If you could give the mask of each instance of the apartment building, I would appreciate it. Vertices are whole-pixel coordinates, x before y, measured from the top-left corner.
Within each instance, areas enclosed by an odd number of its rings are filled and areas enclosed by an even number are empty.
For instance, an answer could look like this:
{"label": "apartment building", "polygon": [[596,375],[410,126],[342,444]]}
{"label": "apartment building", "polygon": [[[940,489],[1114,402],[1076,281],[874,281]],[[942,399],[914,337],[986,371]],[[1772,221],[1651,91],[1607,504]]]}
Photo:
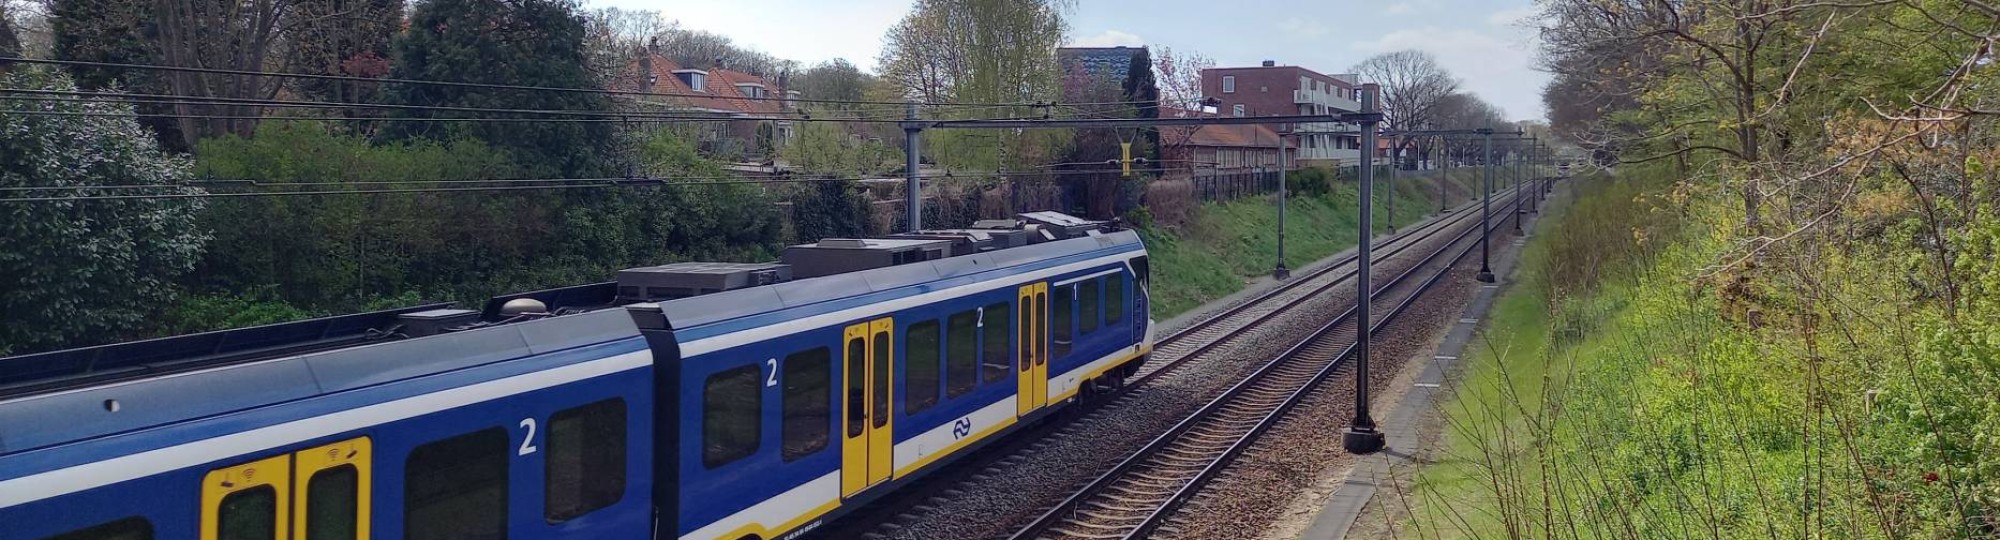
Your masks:
{"label": "apartment building", "polygon": [[[1223,116],[1253,117],[1258,116],[1322,115],[1358,111],[1360,106],[1355,93],[1360,84],[1355,75],[1327,75],[1299,66],[1284,66],[1268,60],[1256,67],[1231,67],[1204,69],[1201,74],[1204,96],[1218,100],[1217,112]],[[1293,146],[1295,158],[1303,165],[1335,164],[1352,166],[1359,158],[1359,128],[1355,124],[1332,122],[1310,122],[1272,126]]]}

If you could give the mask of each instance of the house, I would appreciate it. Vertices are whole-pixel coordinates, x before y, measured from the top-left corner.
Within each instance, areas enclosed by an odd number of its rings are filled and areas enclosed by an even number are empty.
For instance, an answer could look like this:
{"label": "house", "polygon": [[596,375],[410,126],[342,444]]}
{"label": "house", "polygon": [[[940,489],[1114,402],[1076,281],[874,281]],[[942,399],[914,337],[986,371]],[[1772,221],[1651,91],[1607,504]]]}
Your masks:
{"label": "house", "polygon": [[[1163,168],[1167,170],[1164,176],[1171,179],[1210,175],[1257,167],[1276,167],[1279,162],[1279,133],[1269,127],[1260,125],[1207,125],[1203,126],[1168,126],[1160,128]],[[1190,111],[1174,111],[1166,116],[1181,117],[1211,115]],[[1298,159],[1297,149],[1293,149],[1293,160]]]}
{"label": "house", "polygon": [[[635,96],[638,110],[677,116],[712,116],[719,121],[701,126],[699,143],[704,151],[712,155],[758,162],[795,136],[793,119],[800,93],[784,89],[784,76],[773,80],[758,74],[727,69],[720,61],[705,67],[682,66],[649,47],[648,51],[633,62],[627,76],[617,78],[612,85],[617,90],[656,93],[657,97]],[[771,134],[768,148],[758,132],[767,129]]]}
{"label": "house", "polygon": [[[1216,100],[1218,115],[1243,117],[1339,114],[1345,112],[1358,112],[1361,104],[1353,99],[1360,84],[1355,75],[1327,75],[1299,66],[1283,66],[1267,59],[1260,66],[1204,69],[1201,74],[1203,96]],[[1276,125],[1276,131],[1284,135],[1295,150],[1302,165],[1352,165],[1360,156],[1358,126],[1349,123],[1314,122]]]}

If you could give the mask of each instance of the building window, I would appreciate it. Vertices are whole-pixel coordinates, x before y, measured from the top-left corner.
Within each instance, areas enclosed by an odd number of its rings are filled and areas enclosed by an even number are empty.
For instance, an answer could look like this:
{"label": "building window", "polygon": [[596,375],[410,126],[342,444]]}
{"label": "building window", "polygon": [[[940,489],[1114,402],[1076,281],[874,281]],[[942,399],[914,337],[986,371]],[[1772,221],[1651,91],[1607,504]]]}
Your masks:
{"label": "building window", "polygon": [[1242,104],[1235,104],[1232,108],[1233,116],[1238,117],[1245,117],[1245,106]]}
{"label": "building window", "polygon": [[415,540],[505,538],[507,534],[508,468],[511,448],[507,431],[499,428],[490,428],[421,445],[411,451],[405,465],[404,480],[404,538]]}
{"label": "building window", "polygon": [[1299,81],[1300,83],[1299,88],[1302,90],[1317,90],[1313,88],[1313,82],[1308,76],[1300,76]]}
{"label": "building window", "polygon": [[624,399],[613,398],[556,412],[549,421],[548,452],[545,464],[545,519],[551,523],[563,522],[611,505],[621,500],[626,484],[626,409]]}
{"label": "building window", "polygon": [[1231,93],[1235,92],[1235,76],[1224,76],[1222,79],[1222,91],[1225,93]]}

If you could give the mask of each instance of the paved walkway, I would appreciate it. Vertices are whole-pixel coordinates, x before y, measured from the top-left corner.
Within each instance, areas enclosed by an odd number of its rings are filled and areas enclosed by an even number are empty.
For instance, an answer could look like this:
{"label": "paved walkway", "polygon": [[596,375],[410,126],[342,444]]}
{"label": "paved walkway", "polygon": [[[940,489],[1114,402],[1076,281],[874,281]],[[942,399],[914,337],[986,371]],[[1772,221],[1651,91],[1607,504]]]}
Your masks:
{"label": "paved walkway", "polygon": [[[1502,278],[1501,283],[1482,285],[1423,368],[1410,389],[1379,424],[1387,434],[1387,448],[1358,462],[1320,510],[1314,521],[1300,537],[1304,540],[1339,540],[1344,538],[1381,485],[1389,481],[1388,474],[1395,467],[1409,462],[1413,453],[1421,450],[1419,426],[1425,412],[1433,409],[1435,400],[1450,396],[1442,385],[1470,344],[1483,319],[1493,306],[1503,283],[1511,282],[1516,261],[1526,236],[1511,240],[1513,249],[1494,249],[1493,271]],[[1532,235],[1539,213],[1526,215],[1522,226]]]}

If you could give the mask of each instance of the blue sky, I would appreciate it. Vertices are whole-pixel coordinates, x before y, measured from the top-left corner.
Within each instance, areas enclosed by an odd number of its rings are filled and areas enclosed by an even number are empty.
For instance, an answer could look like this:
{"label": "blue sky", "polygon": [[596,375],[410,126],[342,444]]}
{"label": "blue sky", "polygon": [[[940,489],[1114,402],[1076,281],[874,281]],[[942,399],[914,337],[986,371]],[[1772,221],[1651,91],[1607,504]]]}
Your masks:
{"label": "blue sky", "polygon": [[[1253,65],[1267,59],[1330,73],[1343,73],[1370,54],[1412,48],[1431,52],[1462,81],[1462,87],[1499,106],[1513,119],[1540,119],[1544,114],[1539,95],[1549,76],[1534,69],[1534,30],[1521,25],[1520,19],[1533,12],[1532,0],[1291,0],[1151,0],[1079,0],[1070,16],[1072,45],[1149,45],[1198,52],[1216,60],[1219,65]],[[910,9],[910,0],[590,0],[589,7],[615,7],[658,11],[685,26],[724,34],[747,46],[808,64],[842,57],[866,69],[872,69],[881,47],[881,35]]]}

